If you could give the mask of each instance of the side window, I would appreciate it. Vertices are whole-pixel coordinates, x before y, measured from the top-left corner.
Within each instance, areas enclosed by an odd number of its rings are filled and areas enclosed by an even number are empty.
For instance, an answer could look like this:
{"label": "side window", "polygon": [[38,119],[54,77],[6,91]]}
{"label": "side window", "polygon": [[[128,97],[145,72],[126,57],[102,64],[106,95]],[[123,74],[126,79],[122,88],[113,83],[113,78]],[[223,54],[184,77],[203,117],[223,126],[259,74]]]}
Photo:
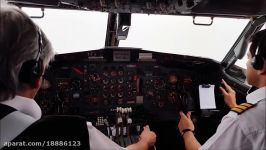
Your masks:
{"label": "side window", "polygon": [[[246,55],[245,53],[245,55],[242,59],[237,61],[235,64],[236,65],[244,69],[246,69],[246,63],[248,59],[247,57],[247,53]],[[261,29],[261,30],[266,29],[266,24],[264,24],[264,25]],[[247,52],[248,52],[248,48],[247,51],[246,54]],[[249,49],[249,46],[248,47]]]}

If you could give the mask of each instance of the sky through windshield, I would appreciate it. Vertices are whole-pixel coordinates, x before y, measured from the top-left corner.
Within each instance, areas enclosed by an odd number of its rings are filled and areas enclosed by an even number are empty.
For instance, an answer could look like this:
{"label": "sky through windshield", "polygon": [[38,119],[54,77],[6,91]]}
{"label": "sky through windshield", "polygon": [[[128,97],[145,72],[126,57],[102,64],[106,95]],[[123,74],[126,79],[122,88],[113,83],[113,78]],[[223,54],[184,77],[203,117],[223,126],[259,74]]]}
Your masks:
{"label": "sky through windshield", "polygon": [[[122,47],[135,47],[160,52],[177,54],[195,56],[210,58],[218,61],[222,60],[231,47],[246,25],[249,20],[245,19],[215,18],[212,26],[203,26],[193,25],[192,17],[184,16],[149,15],[145,14],[133,14],[128,37],[126,40],[121,40],[119,46]],[[45,17],[41,19],[34,19],[35,22],[40,25],[51,41],[57,54],[76,52],[99,49],[104,47],[105,41],[108,14],[100,12],[68,10],[45,9]],[[30,15],[40,11],[40,9],[35,9],[23,8]],[[239,66],[245,67],[244,63]]]}

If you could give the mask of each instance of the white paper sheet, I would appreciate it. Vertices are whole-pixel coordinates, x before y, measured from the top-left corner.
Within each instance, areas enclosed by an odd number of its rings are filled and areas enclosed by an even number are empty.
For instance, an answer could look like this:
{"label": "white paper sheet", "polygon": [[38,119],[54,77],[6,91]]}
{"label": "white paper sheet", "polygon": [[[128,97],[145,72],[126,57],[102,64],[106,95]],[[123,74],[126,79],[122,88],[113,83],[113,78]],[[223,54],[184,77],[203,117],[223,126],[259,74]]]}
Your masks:
{"label": "white paper sheet", "polygon": [[200,108],[203,109],[216,109],[215,97],[214,93],[214,89],[215,85],[208,85],[207,87],[202,85],[199,85],[199,90],[200,104]]}

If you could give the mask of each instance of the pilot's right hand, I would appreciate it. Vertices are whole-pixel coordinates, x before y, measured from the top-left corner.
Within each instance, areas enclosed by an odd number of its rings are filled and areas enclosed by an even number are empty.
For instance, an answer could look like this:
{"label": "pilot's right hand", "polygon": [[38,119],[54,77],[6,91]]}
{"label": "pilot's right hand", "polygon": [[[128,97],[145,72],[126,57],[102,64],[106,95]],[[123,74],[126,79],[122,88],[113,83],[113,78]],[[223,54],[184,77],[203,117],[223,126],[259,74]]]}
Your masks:
{"label": "pilot's right hand", "polygon": [[224,97],[224,101],[227,105],[228,107],[233,108],[237,106],[236,99],[236,93],[222,78],[222,84],[224,85],[224,89],[223,87],[220,87],[220,89]]}
{"label": "pilot's right hand", "polygon": [[141,134],[140,135],[140,139],[138,139],[142,142],[145,142],[146,143],[150,146],[154,145],[156,141],[156,135],[152,130],[151,132],[148,125],[147,125],[143,127],[143,130]]}

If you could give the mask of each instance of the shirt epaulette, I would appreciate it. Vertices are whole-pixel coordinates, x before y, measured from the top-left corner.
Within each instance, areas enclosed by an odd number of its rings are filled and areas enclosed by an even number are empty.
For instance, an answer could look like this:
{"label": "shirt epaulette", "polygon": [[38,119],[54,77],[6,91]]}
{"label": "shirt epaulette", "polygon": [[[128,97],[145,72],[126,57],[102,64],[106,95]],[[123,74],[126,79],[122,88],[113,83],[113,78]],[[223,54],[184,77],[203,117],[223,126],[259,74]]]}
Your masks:
{"label": "shirt epaulette", "polygon": [[243,103],[231,109],[231,111],[236,112],[238,114],[240,114],[253,107],[254,105],[255,104],[247,103]]}

